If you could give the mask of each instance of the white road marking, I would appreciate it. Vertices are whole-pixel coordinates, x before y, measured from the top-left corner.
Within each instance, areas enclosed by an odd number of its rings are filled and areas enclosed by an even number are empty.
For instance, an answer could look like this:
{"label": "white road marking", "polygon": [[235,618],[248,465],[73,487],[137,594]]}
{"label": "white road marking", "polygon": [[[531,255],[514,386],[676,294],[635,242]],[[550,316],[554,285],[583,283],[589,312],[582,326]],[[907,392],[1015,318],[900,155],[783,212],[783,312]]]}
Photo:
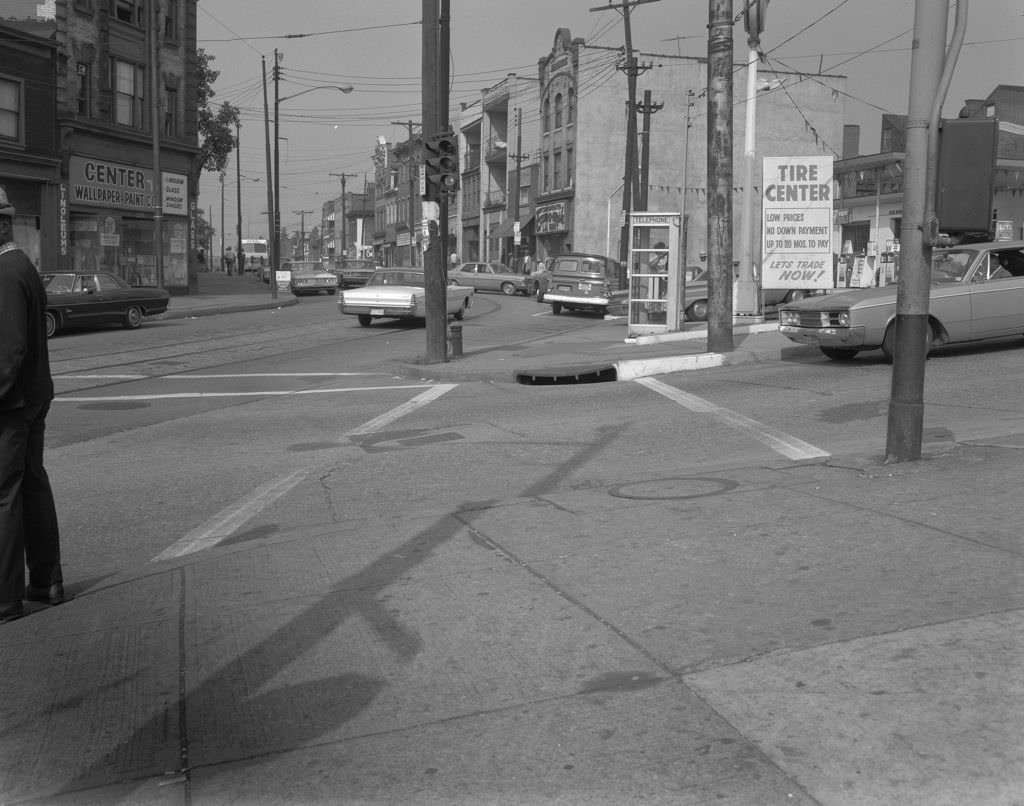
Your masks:
{"label": "white road marking", "polygon": [[[260,512],[282,497],[325,463],[321,462],[278,476],[250,493],[191,531],[152,559],[154,562],[177,558],[215,545],[231,535]],[[350,437],[374,433],[395,420],[433,401],[454,388],[458,384],[441,384],[428,387],[425,391],[403,404],[343,434],[338,447],[352,447],[343,443]],[[424,388],[420,385],[412,387],[381,387],[386,388]]]}
{"label": "white road marking", "polygon": [[740,414],[683,391],[650,377],[636,378],[635,382],[660,394],[694,412],[708,414],[735,428],[790,459],[797,460],[815,459],[829,457],[830,453],[792,436]]}
{"label": "white road marking", "polygon": [[138,374],[61,374],[52,376],[54,380],[142,380],[147,379],[152,376]]}
{"label": "white road marking", "polygon": [[95,396],[57,396],[54,401],[79,403],[90,402],[130,402],[209,398],[312,395],[367,391],[386,391],[396,389],[423,389],[425,384],[409,385],[309,389],[305,390],[281,390],[173,393],[141,395]]}
{"label": "white road marking", "polygon": [[390,373],[375,372],[294,372],[292,373],[247,373],[225,374],[185,374],[156,376],[157,379],[166,380],[218,379],[272,378],[294,377],[298,378],[307,377],[354,377],[378,375],[386,375]]}

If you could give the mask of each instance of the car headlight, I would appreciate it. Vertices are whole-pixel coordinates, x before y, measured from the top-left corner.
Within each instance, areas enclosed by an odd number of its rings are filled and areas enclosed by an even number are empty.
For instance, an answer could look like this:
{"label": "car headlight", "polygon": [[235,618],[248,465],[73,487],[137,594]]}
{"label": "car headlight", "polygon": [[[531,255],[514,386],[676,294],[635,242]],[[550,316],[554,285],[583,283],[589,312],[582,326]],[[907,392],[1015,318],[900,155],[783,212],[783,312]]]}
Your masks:
{"label": "car headlight", "polygon": [[788,310],[782,310],[779,314],[779,318],[780,324],[790,326],[795,326],[799,325],[799,315],[796,311]]}
{"label": "car headlight", "polygon": [[850,323],[850,315],[849,311],[841,311],[834,313],[836,326],[843,327],[849,327]]}

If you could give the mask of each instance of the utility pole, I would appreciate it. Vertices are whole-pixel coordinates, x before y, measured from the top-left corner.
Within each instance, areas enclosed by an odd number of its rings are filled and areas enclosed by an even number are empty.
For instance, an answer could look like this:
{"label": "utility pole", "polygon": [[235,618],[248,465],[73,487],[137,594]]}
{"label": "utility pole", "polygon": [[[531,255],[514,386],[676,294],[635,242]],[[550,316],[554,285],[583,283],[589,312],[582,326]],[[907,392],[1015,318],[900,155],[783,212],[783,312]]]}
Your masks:
{"label": "utility pole", "polygon": [[709,10],[707,126],[707,243],[709,282],[708,295],[708,327],[707,348],[709,352],[731,352],[734,347],[732,322],[733,302],[732,230],[733,140],[733,37],[732,0],[710,0]]}
{"label": "utility pole", "polygon": [[[267,200],[268,244],[270,255],[276,254],[276,234],[273,228],[272,218],[275,207],[274,184],[272,171],[269,114],[267,78],[265,57],[261,57],[264,113],[265,145]],[[265,267],[270,273],[270,280],[269,285],[273,299],[277,299],[277,291],[275,271],[272,263],[270,267]]]}
{"label": "utility pole", "polygon": [[[392,125],[406,126],[408,130],[408,152],[405,162],[408,175],[408,224],[410,265],[417,266],[415,251],[415,212],[417,197],[415,190],[415,168],[417,163],[414,152],[413,126],[420,125],[422,131],[422,124],[418,124],[410,120],[405,121],[391,121]],[[423,78],[426,80],[426,73]]]}
{"label": "utility pole", "polygon": [[636,78],[639,74],[649,69],[650,65],[639,66],[633,54],[630,14],[632,7],[643,3],[656,2],[660,0],[620,0],[619,5],[612,4],[588,9],[592,12],[612,9],[620,12],[623,16],[625,41],[625,58],[618,68],[627,74],[627,112],[625,162],[622,209],[623,217],[620,239],[619,260],[625,263],[628,259],[628,250],[629,214],[633,208],[634,200],[637,194],[639,183],[637,172]]}
{"label": "utility pole", "polygon": [[300,239],[301,259],[306,260],[306,248],[304,223],[305,215],[312,215],[313,211],[298,210],[300,211],[292,211],[294,215],[300,215]]}
{"label": "utility pole", "polygon": [[346,203],[346,178],[359,176],[357,173],[331,173],[330,176],[335,176],[340,178],[341,184],[341,241],[340,257],[344,259],[347,255],[347,216]]}
{"label": "utility pole", "polygon": [[643,114],[643,127],[641,135],[643,150],[641,164],[639,192],[635,209],[641,211],[647,211],[648,207],[650,156],[650,139],[651,115],[659,111],[664,107],[664,103],[652,103],[650,90],[645,90],[643,103],[637,105],[637,111]]}
{"label": "utility pole", "polygon": [[240,158],[240,122],[236,120],[236,135],[235,140],[236,162],[236,205],[237,209],[236,218],[236,259],[238,262],[238,276],[244,276],[245,272],[245,267],[243,263],[242,230],[242,204]]}
{"label": "utility pole", "polygon": [[916,0],[909,96],[907,125],[903,212],[900,235],[901,265],[898,282],[895,339],[887,435],[886,462],[913,461],[920,459],[923,434],[923,400],[925,361],[931,338],[929,319],[929,298],[932,245],[929,239],[930,222],[925,221],[928,212],[935,209],[933,199],[928,198],[930,165],[928,158],[930,126],[938,124],[940,116],[934,113],[936,103],[941,108],[940,86],[946,50],[947,6],[925,0]]}

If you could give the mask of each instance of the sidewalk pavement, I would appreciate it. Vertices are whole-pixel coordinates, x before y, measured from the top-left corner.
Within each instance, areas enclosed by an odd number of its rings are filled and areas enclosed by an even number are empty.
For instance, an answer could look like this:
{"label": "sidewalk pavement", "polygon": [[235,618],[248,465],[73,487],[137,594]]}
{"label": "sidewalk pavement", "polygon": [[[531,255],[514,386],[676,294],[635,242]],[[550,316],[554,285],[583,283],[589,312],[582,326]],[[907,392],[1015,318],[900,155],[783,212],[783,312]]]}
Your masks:
{"label": "sidewalk pavement", "polygon": [[[0,669],[6,693],[0,709],[0,804],[248,806],[258,804],[568,805],[957,804],[1008,806],[1024,803],[1024,598],[1019,481],[1023,434],[983,442],[930,444],[922,462],[886,466],[870,455],[723,469],[702,478],[676,476],[669,444],[663,456],[617,456],[617,484],[541,484],[516,493],[498,455],[461,477],[457,503],[436,470],[452,448],[424,441],[413,450],[373,453],[373,473],[411,497],[384,513],[380,496],[358,495],[360,445],[341,446],[346,472],[313,474],[252,523],[212,548],[132,569],[84,588],[70,577],[73,600],[0,627]],[[542,345],[514,362],[579,356],[609,342],[596,337],[591,345]],[[575,466],[569,445],[558,460],[539,444],[533,454],[556,466]],[[527,462],[529,443],[520,442],[517,460]]]}

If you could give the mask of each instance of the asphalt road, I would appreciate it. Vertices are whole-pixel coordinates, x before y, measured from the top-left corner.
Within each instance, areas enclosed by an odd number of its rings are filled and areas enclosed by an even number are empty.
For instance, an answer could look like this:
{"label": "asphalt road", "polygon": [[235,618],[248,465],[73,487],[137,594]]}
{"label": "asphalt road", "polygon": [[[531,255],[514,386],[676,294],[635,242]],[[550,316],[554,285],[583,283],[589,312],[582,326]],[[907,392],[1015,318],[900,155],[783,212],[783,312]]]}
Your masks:
{"label": "asphalt road", "polygon": [[[274,530],[288,526],[279,513],[294,486],[312,474],[328,476],[344,485],[346,506],[331,517],[358,517],[477,500],[498,501],[546,486],[613,484],[662,467],[672,477],[855,452],[884,452],[891,367],[870,356],[848,364],[818,359],[737,366],[630,382],[551,388],[495,383],[436,385],[413,382],[392,372],[393,363],[423,350],[423,328],[383,322],[363,329],[350,317],[339,317],[331,297],[311,297],[290,308],[148,324],[137,332],[114,329],[60,335],[50,345],[58,396],[49,421],[47,454],[64,529],[66,564],[87,582],[163,557],[219,543],[246,529]],[[1017,340],[940,351],[928,364],[925,440],[964,440],[1024,430]],[[500,346],[580,323],[524,298],[480,294],[464,326],[475,346]],[[312,522],[336,504],[328,497],[284,510],[297,523]],[[392,458],[415,455],[415,472],[396,471]]]}

